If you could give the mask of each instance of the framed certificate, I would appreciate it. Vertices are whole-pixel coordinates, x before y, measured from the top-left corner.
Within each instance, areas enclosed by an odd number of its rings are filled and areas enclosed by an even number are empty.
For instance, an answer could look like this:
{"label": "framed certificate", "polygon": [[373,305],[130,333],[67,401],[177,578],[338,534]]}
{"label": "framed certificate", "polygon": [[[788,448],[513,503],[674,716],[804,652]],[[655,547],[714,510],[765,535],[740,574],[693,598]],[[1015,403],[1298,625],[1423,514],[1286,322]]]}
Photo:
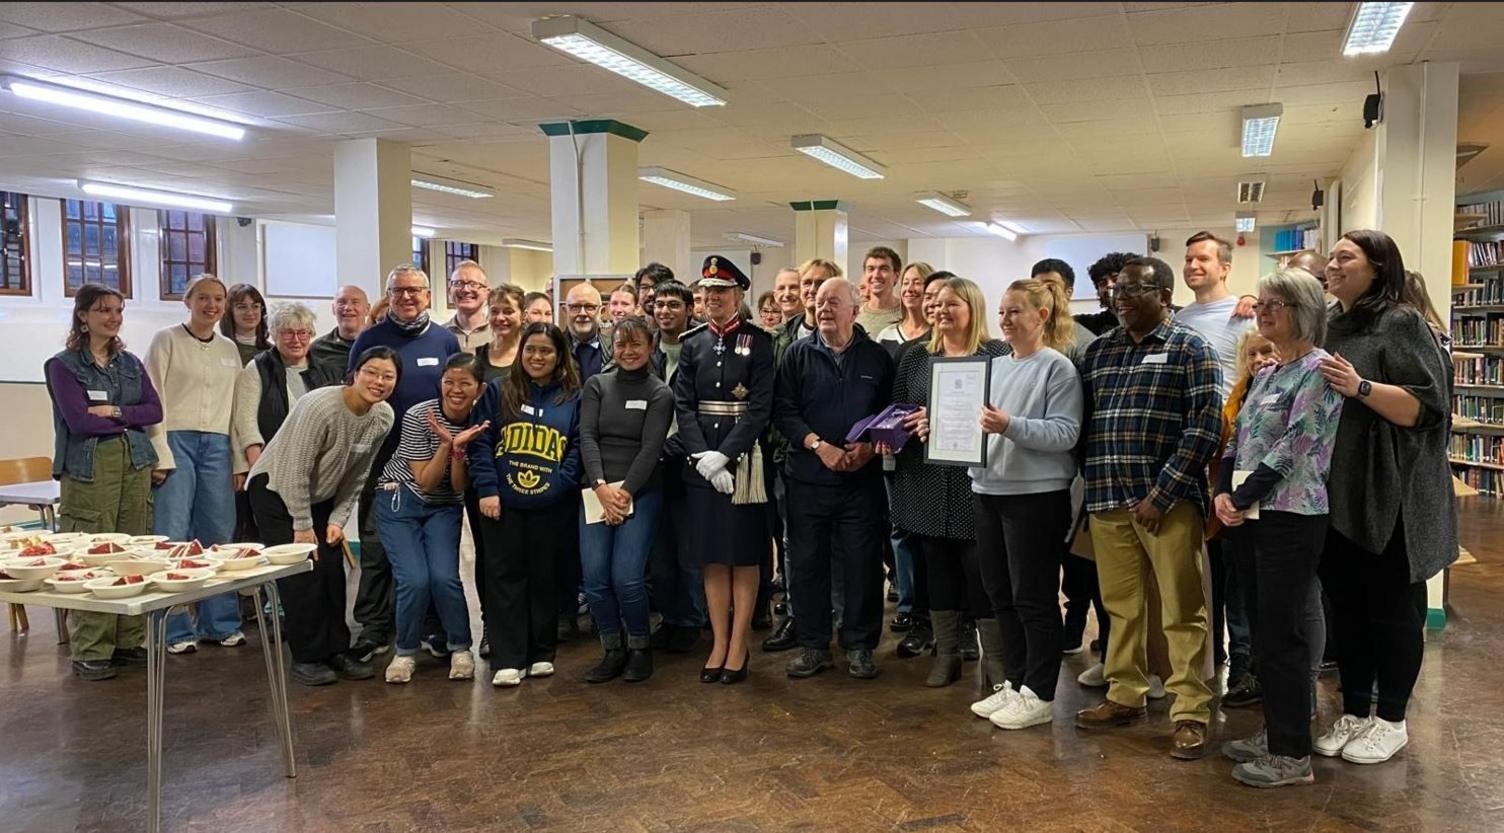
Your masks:
{"label": "framed certificate", "polygon": [[991,357],[987,356],[967,357],[932,357],[928,406],[929,436],[925,448],[925,463],[985,467],[987,463],[987,442],[980,423],[981,410],[989,400]]}

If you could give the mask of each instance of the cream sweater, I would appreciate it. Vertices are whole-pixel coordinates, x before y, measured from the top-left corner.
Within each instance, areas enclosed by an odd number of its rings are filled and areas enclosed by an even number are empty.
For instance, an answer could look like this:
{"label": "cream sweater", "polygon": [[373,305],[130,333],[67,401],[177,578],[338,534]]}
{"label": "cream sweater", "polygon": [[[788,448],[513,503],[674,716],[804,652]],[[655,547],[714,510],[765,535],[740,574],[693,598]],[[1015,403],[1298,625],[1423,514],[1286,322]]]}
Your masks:
{"label": "cream sweater", "polygon": [[[210,342],[201,342],[182,325],[174,325],[156,332],[146,355],[147,372],[162,401],[163,420],[147,430],[159,458],[158,469],[173,469],[177,466],[167,441],[167,433],[175,431],[194,431],[230,435],[232,431],[232,413],[236,379],[241,366],[239,352],[234,342],[217,332]],[[245,467],[243,449],[232,448],[233,471],[243,471]]]}

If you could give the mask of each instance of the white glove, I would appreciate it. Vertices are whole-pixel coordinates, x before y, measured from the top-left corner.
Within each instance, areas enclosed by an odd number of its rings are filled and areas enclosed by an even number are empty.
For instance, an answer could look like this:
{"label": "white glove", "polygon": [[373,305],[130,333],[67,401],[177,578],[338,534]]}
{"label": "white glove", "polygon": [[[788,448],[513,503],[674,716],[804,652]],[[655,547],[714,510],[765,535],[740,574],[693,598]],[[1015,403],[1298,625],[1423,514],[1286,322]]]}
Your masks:
{"label": "white glove", "polygon": [[709,481],[713,479],[716,473],[724,471],[729,462],[729,457],[717,451],[708,451],[696,455],[696,470],[705,480]]}
{"label": "white glove", "polygon": [[735,486],[734,476],[728,471],[722,469],[717,472],[709,479],[712,486],[721,494],[730,495],[734,492]]}

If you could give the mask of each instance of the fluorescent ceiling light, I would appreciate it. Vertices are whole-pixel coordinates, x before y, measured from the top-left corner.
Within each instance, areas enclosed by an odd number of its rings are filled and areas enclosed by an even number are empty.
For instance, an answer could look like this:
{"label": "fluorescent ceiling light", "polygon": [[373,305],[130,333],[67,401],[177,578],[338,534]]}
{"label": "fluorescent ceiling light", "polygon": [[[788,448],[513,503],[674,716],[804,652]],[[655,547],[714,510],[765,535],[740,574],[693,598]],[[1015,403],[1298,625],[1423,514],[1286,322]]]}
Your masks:
{"label": "fluorescent ceiling light", "polygon": [[76,89],[17,76],[2,76],[0,86],[18,97],[146,123],[154,126],[174,128],[234,140],[241,140],[246,132],[244,126],[191,114],[174,109],[93,92]]}
{"label": "fluorescent ceiling light", "polygon": [[1271,155],[1280,118],[1282,114],[1282,105],[1277,103],[1242,107],[1242,153],[1242,157],[1266,157]]}
{"label": "fluorescent ceiling light", "polygon": [[1243,180],[1238,183],[1237,201],[1241,204],[1257,203],[1261,202],[1265,186],[1265,180]]}
{"label": "fluorescent ceiling light", "polygon": [[923,192],[915,196],[917,202],[950,217],[962,217],[971,215],[971,210],[967,205],[939,192]]}
{"label": "fluorescent ceiling light", "polygon": [[985,231],[1010,241],[1013,241],[1017,239],[1019,232],[1015,230],[1017,227],[997,221],[989,221],[982,224]]}
{"label": "fluorescent ceiling light", "polygon": [[785,244],[781,241],[748,233],[738,232],[733,232],[726,235],[727,239],[731,240],[751,243],[762,246],[775,247],[782,248]]}
{"label": "fluorescent ceiling light", "polygon": [[432,175],[415,172],[410,181],[412,187],[476,199],[491,198],[495,196],[494,190],[484,186],[449,179]]}
{"label": "fluorescent ceiling light", "polygon": [[512,248],[536,251],[548,252],[552,252],[553,248],[550,243],[520,239],[509,239],[502,240],[502,246]]}
{"label": "fluorescent ceiling light", "polygon": [[437,234],[436,229],[428,227],[416,226],[412,226],[410,230],[411,236],[422,238],[432,238]]}
{"label": "fluorescent ceiling light", "polygon": [[1343,55],[1349,57],[1358,55],[1383,53],[1388,51],[1414,4],[1410,2],[1360,2],[1349,24],[1344,42]]}
{"label": "fluorescent ceiling light", "polygon": [[872,160],[822,135],[816,134],[805,134],[791,137],[791,146],[795,149],[844,172],[862,179],[883,179],[885,175],[885,168]]}
{"label": "fluorescent ceiling light", "polygon": [[573,56],[594,64],[653,90],[696,107],[725,105],[728,94],[726,90],[671,63],[578,17],[563,15],[534,21],[531,28],[534,39]]}
{"label": "fluorescent ceiling light", "polygon": [[191,195],[132,186],[79,179],[77,183],[79,189],[90,195],[135,203],[199,210],[222,215],[229,214],[233,208],[233,203],[217,198]]}
{"label": "fluorescent ceiling light", "polygon": [[643,181],[715,201],[727,201],[736,199],[736,192],[722,186],[665,168],[655,166],[640,168],[638,172],[638,178]]}
{"label": "fluorescent ceiling light", "polygon": [[1235,231],[1241,234],[1254,232],[1256,220],[1254,213],[1249,212],[1240,212],[1236,215],[1235,224]]}

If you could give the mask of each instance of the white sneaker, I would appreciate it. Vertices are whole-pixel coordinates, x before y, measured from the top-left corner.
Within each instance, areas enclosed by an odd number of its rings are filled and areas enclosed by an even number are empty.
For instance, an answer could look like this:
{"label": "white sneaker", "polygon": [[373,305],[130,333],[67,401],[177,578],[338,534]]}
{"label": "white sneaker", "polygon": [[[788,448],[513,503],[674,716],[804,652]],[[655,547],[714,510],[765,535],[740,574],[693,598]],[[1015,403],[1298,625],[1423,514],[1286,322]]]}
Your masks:
{"label": "white sneaker", "polygon": [[970,709],[978,718],[989,718],[995,713],[1007,707],[1018,694],[1012,689],[1011,682],[1006,682],[993,687],[993,693],[986,698],[971,704]]}
{"label": "white sneaker", "polygon": [[990,716],[990,722],[999,728],[1012,730],[1021,729],[1052,722],[1053,716],[1052,703],[1040,700],[1028,686],[1023,686],[1020,690],[1005,707]]}
{"label": "white sneaker", "polygon": [[492,685],[498,687],[511,687],[518,686],[527,675],[528,673],[526,669],[504,668],[497,671],[494,675],[492,681]]}
{"label": "white sneaker", "polygon": [[460,651],[456,651],[450,654],[450,663],[449,680],[470,680],[474,678],[475,666],[473,654],[468,649]]}
{"label": "white sneaker", "polygon": [[1108,685],[1108,681],[1105,676],[1105,669],[1104,664],[1099,662],[1093,665],[1080,674],[1077,678],[1078,683],[1085,687],[1104,687]]}
{"label": "white sneaker", "polygon": [[1342,748],[1341,756],[1344,760],[1358,764],[1374,764],[1386,762],[1407,745],[1408,735],[1405,721],[1391,722],[1375,717],[1371,719],[1367,729],[1355,737]]}
{"label": "white sneaker", "polygon": [[224,638],[219,640],[217,644],[223,647],[238,647],[245,644],[246,639],[243,633],[237,630]]}
{"label": "white sneaker", "polygon": [[385,672],[385,682],[393,684],[406,684],[411,680],[415,667],[415,659],[410,656],[397,656],[388,665]]}
{"label": "white sneaker", "polygon": [[553,663],[549,662],[536,662],[531,665],[528,670],[528,676],[539,677],[547,677],[552,675],[556,672]]}
{"label": "white sneaker", "polygon": [[168,654],[179,655],[188,654],[196,652],[197,644],[197,640],[187,640],[169,644],[166,649]]}
{"label": "white sneaker", "polygon": [[1362,718],[1348,714],[1343,714],[1326,733],[1313,740],[1313,751],[1325,757],[1336,757],[1341,755],[1346,745],[1363,732],[1367,730],[1373,718],[1367,717]]}
{"label": "white sneaker", "polygon": [[1151,674],[1147,676],[1147,681],[1149,689],[1147,695],[1148,699],[1153,700],[1159,700],[1165,698],[1166,692],[1163,681],[1159,676]]}

